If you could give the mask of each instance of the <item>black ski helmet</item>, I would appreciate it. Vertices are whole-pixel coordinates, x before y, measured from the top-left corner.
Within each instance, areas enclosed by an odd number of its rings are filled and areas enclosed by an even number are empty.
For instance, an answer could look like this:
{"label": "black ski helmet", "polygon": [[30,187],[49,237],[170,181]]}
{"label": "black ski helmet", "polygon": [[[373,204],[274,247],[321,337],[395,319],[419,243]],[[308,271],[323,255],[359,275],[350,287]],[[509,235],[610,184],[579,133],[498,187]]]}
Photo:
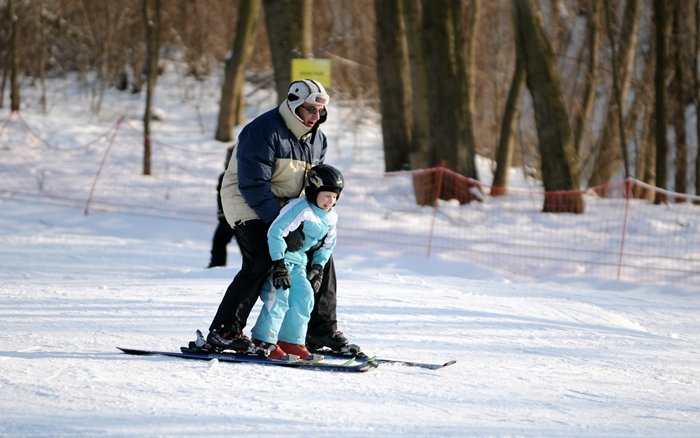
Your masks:
{"label": "black ski helmet", "polygon": [[328,191],[335,192],[339,197],[344,185],[344,179],[340,171],[334,167],[326,164],[320,164],[311,168],[308,173],[306,186],[305,189],[307,200],[315,205],[318,193],[322,191]]}

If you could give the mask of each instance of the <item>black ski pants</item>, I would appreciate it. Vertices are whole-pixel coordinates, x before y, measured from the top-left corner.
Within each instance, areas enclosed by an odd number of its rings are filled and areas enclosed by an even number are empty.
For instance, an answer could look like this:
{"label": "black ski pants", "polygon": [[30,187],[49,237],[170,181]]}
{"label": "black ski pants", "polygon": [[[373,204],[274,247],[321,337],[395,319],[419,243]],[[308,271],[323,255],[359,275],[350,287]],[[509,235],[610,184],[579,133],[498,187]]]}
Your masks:
{"label": "black ski pants", "polygon": [[[233,231],[242,256],[242,266],[227,289],[209,329],[224,333],[229,331],[238,333],[243,331],[250,313],[255,304],[268,277],[272,266],[267,243],[267,236],[268,226],[262,220],[250,220],[236,226]],[[316,296],[308,327],[308,335],[326,335],[337,331],[336,300],[336,276],[332,256],[325,267],[322,283]]]}

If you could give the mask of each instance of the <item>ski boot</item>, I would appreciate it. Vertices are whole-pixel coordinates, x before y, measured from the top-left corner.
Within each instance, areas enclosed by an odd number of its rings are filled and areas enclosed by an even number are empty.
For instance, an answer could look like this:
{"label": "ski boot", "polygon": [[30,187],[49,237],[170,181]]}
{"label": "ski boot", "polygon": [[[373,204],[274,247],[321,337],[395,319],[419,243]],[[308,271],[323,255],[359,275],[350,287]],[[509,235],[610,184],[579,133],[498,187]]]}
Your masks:
{"label": "ski boot", "polygon": [[258,356],[265,357],[270,359],[283,360],[293,361],[299,359],[299,357],[290,355],[278,345],[270,343],[256,339],[253,339],[253,343],[255,347],[255,350]]}
{"label": "ski boot", "polygon": [[306,345],[311,352],[323,353],[325,349],[335,353],[341,353],[348,356],[358,355],[361,350],[359,346],[354,344],[350,344],[341,331],[337,331],[326,335],[317,335],[307,334],[306,339]]}
{"label": "ski boot", "polygon": [[254,350],[254,346],[248,337],[241,333],[220,333],[214,330],[209,333],[203,345],[202,344],[203,337],[200,331],[198,329],[197,339],[194,344],[201,348],[207,350],[221,351],[228,350],[233,350],[239,353],[246,353]]}
{"label": "ski boot", "polygon": [[278,341],[277,345],[283,349],[289,355],[298,356],[300,359],[308,361],[319,362],[323,360],[323,356],[318,354],[313,354],[307,349],[305,345],[301,344],[293,344],[282,341]]}

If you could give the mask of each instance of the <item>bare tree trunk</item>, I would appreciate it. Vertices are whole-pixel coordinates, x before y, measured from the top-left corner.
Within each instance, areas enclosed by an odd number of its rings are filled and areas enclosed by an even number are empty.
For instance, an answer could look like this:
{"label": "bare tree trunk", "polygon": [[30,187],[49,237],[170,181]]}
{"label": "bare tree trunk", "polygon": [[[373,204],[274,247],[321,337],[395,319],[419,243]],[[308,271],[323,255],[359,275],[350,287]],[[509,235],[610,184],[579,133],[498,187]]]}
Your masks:
{"label": "bare tree trunk", "polygon": [[391,171],[402,170],[409,166],[409,145],[411,141],[411,87],[408,54],[408,50],[402,13],[401,0],[375,0],[377,59],[377,72],[379,85],[385,162],[385,171]]}
{"label": "bare tree trunk", "polygon": [[409,57],[412,95],[411,103],[412,115],[412,126],[411,141],[409,153],[409,163],[411,169],[422,169],[430,166],[434,162],[430,158],[430,133],[427,114],[425,110],[428,106],[425,57],[421,43],[421,31],[419,20],[418,2],[410,1],[403,1],[404,20]]}
{"label": "bare tree trunk", "polygon": [[576,152],[580,150],[582,140],[589,124],[589,120],[591,116],[595,99],[595,94],[597,83],[598,54],[600,43],[600,0],[590,0],[589,4],[590,8],[587,12],[587,36],[588,58],[587,71],[583,96],[583,102],[574,124],[574,141]]}
{"label": "bare tree trunk", "polygon": [[39,105],[43,113],[45,113],[47,108],[45,75],[46,57],[46,29],[43,21],[42,4],[33,4],[32,11],[34,17],[35,25],[37,29],[36,35],[37,39],[37,50],[38,52],[36,56],[36,74],[38,77],[40,83],[41,91],[39,99]]}
{"label": "bare tree trunk", "polygon": [[[700,75],[697,70],[697,68],[693,68],[693,73],[694,87],[693,94],[695,106],[696,118],[695,127],[696,125],[696,140],[698,144],[696,151],[695,172],[694,170],[695,180],[695,194],[700,197]],[[700,0],[695,0],[694,10],[695,26],[695,35],[696,37],[694,43],[693,60],[692,65],[697,66],[700,61]],[[700,204],[700,201],[694,201],[695,204]]]}
{"label": "bare tree trunk", "polygon": [[457,70],[463,68],[456,53],[456,36],[455,21],[452,17],[453,10],[450,0],[423,0],[423,43],[427,72],[427,82],[434,85],[428,87],[428,109],[431,132],[431,148],[434,152],[434,164],[445,163],[458,171],[460,166],[465,161],[463,131],[462,90],[458,81]]}
{"label": "bare tree trunk", "polygon": [[312,0],[264,0],[264,16],[275,78],[275,84],[279,103],[285,99],[291,79],[291,62],[293,58],[310,56],[312,50],[311,46],[312,6]]}
{"label": "bare tree trunk", "polygon": [[[624,11],[619,39],[619,44],[615,46],[615,37],[611,31],[611,26],[608,26],[608,36],[612,47],[618,47],[613,54],[614,61],[613,76],[613,93],[608,101],[602,134],[597,143],[598,152],[591,175],[588,182],[588,187],[597,187],[607,183],[620,167],[621,157],[624,161],[623,153],[627,147],[622,147],[619,140],[621,135],[620,128],[620,115],[624,113],[618,102],[624,103],[626,101],[637,43],[637,36],[641,11],[641,0],[627,0]],[[608,18],[612,12],[609,0],[605,0],[604,8]]]}
{"label": "bare tree trunk", "polygon": [[456,78],[456,63],[454,51],[454,32],[453,23],[449,15],[450,11],[447,0],[423,0],[422,41],[427,69],[427,83],[434,85],[428,87],[428,105],[427,110],[431,132],[432,165],[438,164],[443,161],[454,168],[460,160],[458,152],[462,147],[461,134],[459,128],[461,123],[458,108],[461,97]]}
{"label": "bare tree trunk", "polygon": [[[639,179],[649,184],[653,185],[654,179],[648,177],[653,174],[654,161],[653,156],[655,152],[649,139],[650,124],[653,117],[653,79],[655,68],[655,50],[652,44],[644,59],[644,69],[641,79],[636,81],[633,92],[634,98],[627,115],[625,119],[625,129],[630,132],[634,132],[637,146],[635,153],[636,158],[635,163],[635,178]],[[638,197],[636,191],[634,196]],[[641,127],[637,126],[641,123]],[[648,168],[651,164],[652,168]]]}
{"label": "bare tree trunk", "polygon": [[[476,164],[476,154],[477,148],[474,124],[475,110],[475,63],[476,41],[481,11],[481,0],[471,0],[471,7],[469,11],[469,22],[465,39],[465,60],[457,64],[465,67],[458,69],[458,76],[462,77],[464,117],[465,161],[463,165],[458,168],[461,174],[478,180],[478,174]],[[456,9],[453,13],[453,19],[461,21],[461,9]],[[458,59],[461,59],[462,44],[457,44]],[[461,36],[461,32],[457,31],[456,35],[458,42]],[[457,21],[454,26],[457,30],[461,27]],[[455,1],[455,5],[460,3]]]}
{"label": "bare tree trunk", "polygon": [[2,78],[0,81],[0,108],[4,108],[4,100],[5,90],[7,82],[8,73],[9,73],[7,66],[3,62]]}
{"label": "bare tree trunk", "polygon": [[[624,176],[626,180],[630,176],[629,167],[629,159],[627,149],[626,133],[624,127],[624,104],[622,88],[619,82],[618,72],[619,70],[617,64],[619,60],[617,54],[615,39],[613,36],[612,21],[610,16],[611,12],[609,5],[609,0],[605,0],[606,8],[605,16],[612,52],[612,59],[613,73],[612,77],[615,106],[617,113],[618,136],[620,144],[620,150],[623,158],[624,170]],[[631,74],[632,69],[630,66],[629,73]]]}
{"label": "bare tree trunk", "polygon": [[300,58],[309,58],[313,56],[313,0],[297,0],[297,5],[296,10],[300,12],[302,16],[302,20],[299,22],[299,26],[291,26],[292,37],[291,39],[297,43],[297,45],[294,51],[296,56]]}
{"label": "bare tree trunk", "polygon": [[292,18],[291,10],[295,0],[264,0],[264,10],[265,22],[270,49],[275,81],[275,87],[277,91],[278,103],[285,100],[291,76],[291,52],[293,46],[291,40],[291,25],[296,22]]}
{"label": "bare tree trunk", "polygon": [[225,73],[222,87],[216,134],[214,139],[227,143],[233,139],[232,132],[234,126],[241,123],[243,96],[244,70],[252,52],[257,31],[257,23],[262,0],[241,0],[235,36],[232,44],[231,55],[225,60]]}
{"label": "bare tree trunk", "polygon": [[[644,128],[641,136],[642,140],[642,145],[638,154],[638,167],[637,174],[641,180],[643,182],[653,186],[655,181],[655,173],[656,167],[655,163],[656,157],[656,150],[654,144],[654,131],[653,127],[655,118],[653,106],[649,106],[644,118]],[[652,199],[654,194],[645,187],[640,187],[635,190],[634,197],[642,199]]]}
{"label": "bare tree trunk", "polygon": [[507,191],[509,172],[512,160],[513,150],[513,132],[520,115],[519,107],[523,93],[525,83],[526,73],[525,65],[520,52],[516,49],[516,65],[506,103],[504,113],[501,124],[500,136],[496,156],[496,168],[494,175],[491,191],[491,196],[500,196],[505,195]]}
{"label": "bare tree trunk", "polygon": [[[687,70],[693,71],[687,68],[685,60],[688,47],[686,40],[691,30],[685,25],[689,12],[688,3],[684,1],[675,3],[673,7],[673,18],[671,40],[673,59],[673,69],[675,77],[671,83],[671,90],[673,118],[672,122],[675,134],[675,168],[674,191],[680,193],[687,193],[688,161],[688,147],[686,130],[685,104],[688,97],[688,88],[686,82],[688,78]],[[686,197],[678,197],[675,202],[686,202]]]}
{"label": "bare tree trunk", "polygon": [[[655,91],[656,95],[655,102],[655,113],[656,123],[655,127],[656,149],[656,186],[663,189],[668,188],[668,169],[667,165],[668,155],[667,126],[667,102],[666,79],[667,43],[669,31],[666,0],[653,0],[653,15],[656,28],[656,36],[655,40],[656,52]],[[658,204],[667,202],[667,197],[665,193],[657,191],[654,202]]]}
{"label": "bare tree trunk", "polygon": [[572,132],[562,94],[559,76],[551,46],[545,32],[541,14],[536,0],[515,0],[514,21],[517,45],[522,55],[527,73],[527,85],[532,97],[539,142],[545,196],[543,212],[563,212],[584,213],[584,202],[582,194],[579,190],[578,171],[576,163]]}
{"label": "bare tree trunk", "polygon": [[[467,165],[469,161],[465,133],[464,70],[463,44],[461,20],[454,16],[459,10],[461,15],[462,0],[424,0],[422,4],[423,19],[422,24],[422,43],[427,67],[428,99],[428,114],[431,132],[430,140],[435,165],[444,165],[462,175],[476,177],[465,173],[469,170]],[[456,199],[462,204],[470,202],[473,198],[468,182],[459,178],[453,173],[449,173],[440,185],[441,189],[439,195],[440,199]]]}
{"label": "bare tree trunk", "polygon": [[[8,26],[0,26],[0,39],[8,43],[0,45],[0,67],[2,70],[2,77],[0,80],[0,108],[4,108],[4,100],[7,81],[10,71],[10,27],[8,23]],[[7,10],[9,7],[6,3],[5,8],[5,15],[2,17],[3,21],[7,20],[9,24],[9,20],[10,18]]]}
{"label": "bare tree trunk", "polygon": [[152,118],[152,105],[158,71],[158,53],[160,46],[159,38],[160,30],[160,17],[161,9],[160,0],[143,0],[142,7],[143,16],[146,32],[147,60],[147,87],[146,102],[143,120],[144,126],[144,142],[143,175],[151,175],[151,156],[152,152],[150,123]]}
{"label": "bare tree trunk", "polygon": [[9,34],[9,43],[10,77],[10,108],[11,112],[18,112],[20,108],[20,103],[19,72],[19,66],[17,50],[17,17],[15,13],[13,0],[8,0],[6,7],[7,7],[7,16],[10,29]]}

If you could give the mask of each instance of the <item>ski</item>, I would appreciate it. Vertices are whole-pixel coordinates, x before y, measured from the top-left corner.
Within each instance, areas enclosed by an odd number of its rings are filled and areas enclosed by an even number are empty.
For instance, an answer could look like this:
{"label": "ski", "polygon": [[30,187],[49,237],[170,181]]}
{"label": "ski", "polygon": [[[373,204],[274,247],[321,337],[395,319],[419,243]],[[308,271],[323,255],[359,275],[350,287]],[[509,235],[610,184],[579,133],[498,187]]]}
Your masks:
{"label": "ski", "polygon": [[457,360],[451,360],[444,363],[430,363],[392,359],[387,359],[375,356],[371,357],[362,352],[348,351],[335,351],[325,348],[321,349],[315,349],[311,352],[328,357],[345,358],[349,358],[353,357],[359,362],[371,361],[380,364],[393,364],[435,370],[440,369],[455,364]]}
{"label": "ski", "polygon": [[294,368],[340,372],[365,372],[377,367],[377,363],[371,360],[356,361],[353,357],[343,363],[332,363],[320,361],[311,361],[298,359],[284,360],[273,359],[245,354],[208,352],[204,351],[194,351],[186,347],[182,347],[181,352],[161,351],[136,349],[117,347],[122,352],[129,355],[146,356],[151,356],[155,355],[194,360],[205,360],[207,361],[216,359],[223,362],[244,363],[287,367]]}

